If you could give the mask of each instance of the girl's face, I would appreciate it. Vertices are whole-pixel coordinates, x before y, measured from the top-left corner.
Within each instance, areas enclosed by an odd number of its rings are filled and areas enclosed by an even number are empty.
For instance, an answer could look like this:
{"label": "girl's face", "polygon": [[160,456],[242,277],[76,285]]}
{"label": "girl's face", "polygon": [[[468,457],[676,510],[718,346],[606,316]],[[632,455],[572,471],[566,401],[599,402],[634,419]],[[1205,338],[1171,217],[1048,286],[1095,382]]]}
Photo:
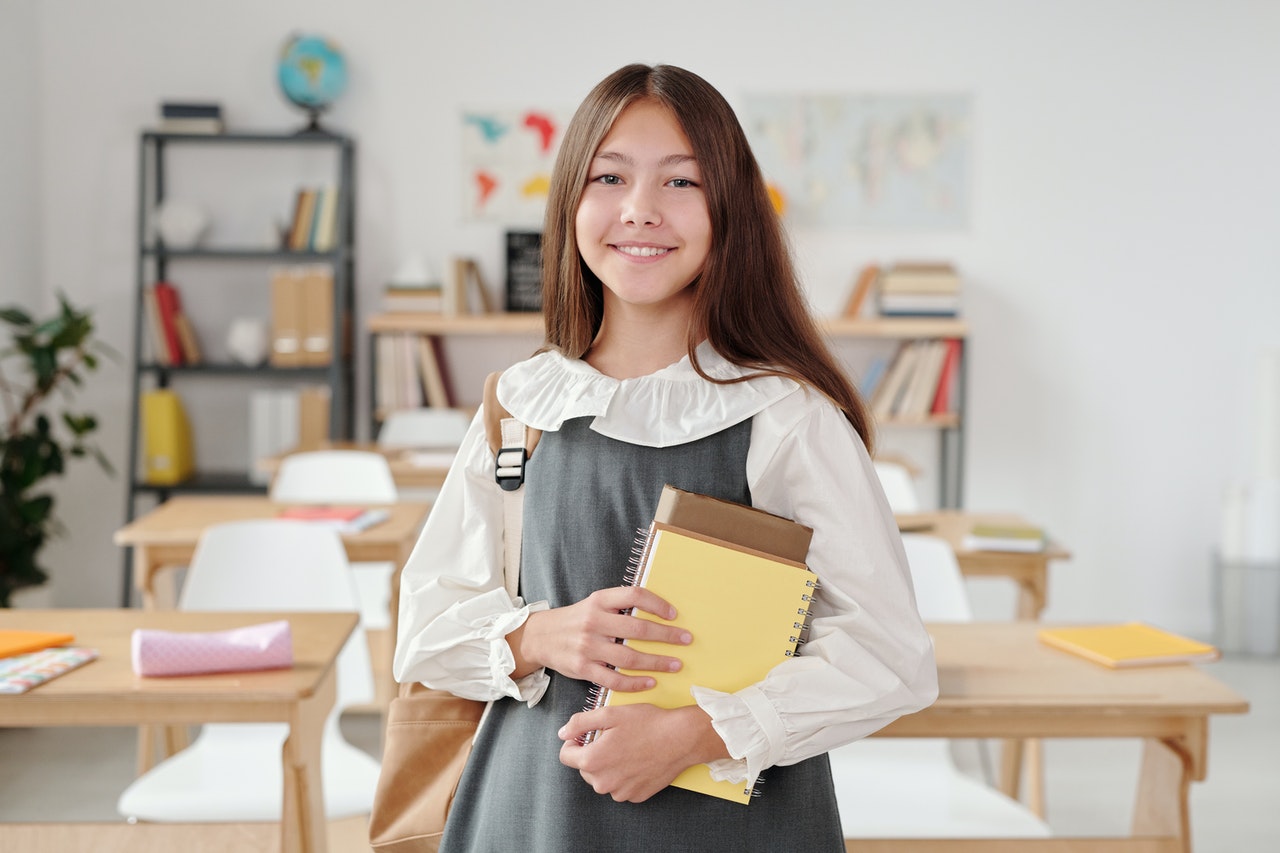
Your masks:
{"label": "girl's face", "polygon": [[654,101],[640,101],[628,106],[619,116],[593,157],[575,220],[577,245],[584,261],[606,287],[606,305],[612,298],[631,305],[660,307],[688,300],[687,286],[701,273],[710,249],[711,225],[699,167],[690,142],[669,110]]}

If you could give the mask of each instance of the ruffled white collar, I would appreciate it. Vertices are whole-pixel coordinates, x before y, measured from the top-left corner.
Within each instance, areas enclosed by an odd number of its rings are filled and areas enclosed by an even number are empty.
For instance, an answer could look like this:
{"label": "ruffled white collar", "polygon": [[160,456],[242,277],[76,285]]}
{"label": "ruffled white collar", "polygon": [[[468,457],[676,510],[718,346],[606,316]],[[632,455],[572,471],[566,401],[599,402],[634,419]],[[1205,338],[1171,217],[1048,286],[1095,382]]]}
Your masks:
{"label": "ruffled white collar", "polygon": [[[498,400],[515,417],[527,425],[546,431],[557,431],[566,419],[593,415],[591,429],[604,436],[642,446],[667,447],[698,440],[747,419],[800,388],[799,383],[783,377],[763,376],[728,385],[709,383],[695,372],[687,355],[677,362],[646,376],[620,380],[602,374],[582,360],[570,359],[550,350],[505,369],[497,387]],[[696,349],[700,365],[707,374],[716,379],[731,379],[750,374],[751,370],[728,362],[705,341]]]}

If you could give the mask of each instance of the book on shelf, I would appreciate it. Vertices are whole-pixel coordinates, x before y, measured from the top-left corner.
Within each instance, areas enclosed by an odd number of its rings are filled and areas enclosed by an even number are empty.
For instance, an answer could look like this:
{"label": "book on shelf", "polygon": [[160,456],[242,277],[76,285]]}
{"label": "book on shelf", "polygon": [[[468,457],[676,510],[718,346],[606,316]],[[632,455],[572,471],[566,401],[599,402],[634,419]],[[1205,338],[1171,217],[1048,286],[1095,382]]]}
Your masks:
{"label": "book on shelf", "polygon": [[891,265],[879,278],[879,292],[884,293],[929,293],[950,295],[959,293],[961,286],[960,276],[952,264],[944,262],[900,262]]}
{"label": "book on shelf", "polygon": [[[818,578],[803,565],[812,530],[752,508],[668,488],[651,525],[637,540],[637,550],[629,569],[629,582],[652,590],[677,608],[677,624],[693,633],[693,644],[674,650],[670,645],[631,639],[626,644],[648,653],[679,656],[684,666],[676,673],[643,673],[655,677],[656,687],[636,694],[597,689],[593,707],[650,703],[669,709],[693,704],[693,685],[731,693],[761,680],[773,667],[795,654],[805,626]],[[754,795],[757,779],[736,783],[713,780],[707,765],[694,765],[675,778],[674,786],[744,804]],[[671,625],[653,615],[637,611],[635,617]]]}
{"label": "book on shelf", "polygon": [[901,343],[887,370],[885,377],[879,384],[871,405],[875,416],[882,420],[897,416],[900,412],[901,404],[920,356],[925,341],[913,340]]}
{"label": "book on shelf", "polygon": [[505,308],[511,312],[540,312],[542,308],[542,233],[535,231],[508,231],[505,238],[506,244],[505,261],[506,265]]}
{"label": "book on shelf", "polygon": [[879,276],[877,290],[877,311],[882,316],[954,317],[960,313],[961,278],[950,263],[894,263]]}
{"label": "book on shelf", "polygon": [[187,479],[194,471],[194,458],[190,424],[179,395],[169,389],[159,388],[143,391],[140,402],[143,430],[143,465],[145,482],[154,485],[173,485]]}
{"label": "book on shelf", "polygon": [[999,523],[975,523],[963,538],[962,546],[967,550],[1003,551],[1025,553],[1037,553],[1046,549],[1047,537],[1043,529],[1035,525]]}
{"label": "book on shelf", "polygon": [[868,263],[862,267],[856,279],[842,312],[842,316],[852,319],[860,317],[868,302],[868,298],[875,288],[880,275],[880,268],[878,264]]}
{"label": "book on shelf", "polygon": [[390,516],[388,509],[348,506],[318,505],[297,505],[281,510],[277,517],[284,519],[303,521],[330,527],[343,533],[356,533],[367,529],[387,520]]}
{"label": "book on shelf", "polygon": [[335,306],[333,272],[327,264],[312,264],[294,270],[293,274],[299,277],[297,297],[301,300],[297,310],[301,312],[300,362],[307,366],[324,366],[332,362],[334,346],[333,331]]}
{"label": "book on shelf", "polygon": [[440,314],[444,308],[444,296],[442,283],[436,282],[414,286],[389,284],[384,290],[382,302],[384,311],[394,313],[406,312]]}
{"label": "book on shelf", "polygon": [[941,372],[935,392],[930,411],[934,415],[945,415],[957,412],[959,372],[962,344],[961,339],[951,338],[945,341],[946,348]]}
{"label": "book on shelf", "polygon": [[454,315],[476,313],[491,313],[493,309],[492,300],[478,263],[473,258],[460,256],[450,259],[443,285],[443,308],[445,314]]}
{"label": "book on shelf", "polygon": [[1042,628],[1037,634],[1041,642],[1111,668],[1125,668],[1141,666],[1213,661],[1220,657],[1220,651],[1212,645],[1163,630],[1142,622],[1135,621],[1126,623]]}
{"label": "book on shelf", "polygon": [[166,358],[164,363],[170,366],[199,364],[203,358],[194,330],[182,306],[180,294],[176,286],[169,282],[161,280],[154,283],[152,287]]}
{"label": "book on shelf", "polygon": [[437,339],[427,336],[415,336],[418,355],[418,364],[423,390],[424,401],[427,406],[445,408],[451,407],[451,397],[441,359],[441,344]]}
{"label": "book on shelf", "polygon": [[889,358],[883,355],[876,355],[862,374],[858,389],[864,400],[868,401],[872,400],[879,384],[885,374],[889,364]]}
{"label": "book on shelf", "polygon": [[170,350],[170,344],[164,330],[158,296],[154,285],[144,288],[143,294],[146,323],[153,363],[163,366],[173,366],[177,363],[174,356]]}
{"label": "book on shelf", "polygon": [[224,132],[225,128],[220,104],[213,102],[193,102],[165,101],[160,104],[161,119],[159,128],[162,132],[173,133],[208,134],[218,134]]}
{"label": "book on shelf", "polygon": [[259,388],[249,391],[248,464],[251,482],[261,485],[269,484],[272,472],[259,466],[262,461],[304,446],[315,446],[328,438],[330,395],[329,386],[305,386],[288,388]]}
{"label": "book on shelf", "polygon": [[0,694],[20,694],[98,658],[98,651],[93,648],[60,646],[0,659]]}
{"label": "book on shelf", "polygon": [[65,632],[19,629],[0,629],[0,659],[35,652],[49,647],[66,645],[74,641],[74,635]]}

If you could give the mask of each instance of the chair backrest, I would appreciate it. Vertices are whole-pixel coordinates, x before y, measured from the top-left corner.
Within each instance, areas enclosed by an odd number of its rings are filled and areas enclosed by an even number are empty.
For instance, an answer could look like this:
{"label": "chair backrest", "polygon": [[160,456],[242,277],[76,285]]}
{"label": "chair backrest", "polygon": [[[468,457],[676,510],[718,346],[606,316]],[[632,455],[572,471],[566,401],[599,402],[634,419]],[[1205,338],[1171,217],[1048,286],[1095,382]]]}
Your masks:
{"label": "chair backrest", "polygon": [[904,512],[919,512],[922,507],[910,471],[900,463],[883,460],[874,460],[874,466],[890,506],[895,513]]}
{"label": "chair backrest", "polygon": [[[355,584],[339,534],[330,528],[305,522],[268,519],[224,523],[207,528],[201,536],[186,575],[179,602],[180,609],[198,611],[360,611]],[[358,625],[339,655],[337,663],[337,700],[334,710],[374,701],[374,687],[368,647],[363,627]]]}
{"label": "chair backrest", "polygon": [[973,620],[967,589],[952,546],[943,539],[931,535],[907,533],[902,536],[920,614],[924,620],[934,622],[965,622]]}
{"label": "chair backrest", "polygon": [[460,445],[470,425],[470,418],[460,409],[429,407],[393,411],[384,420],[377,435],[378,446],[390,448],[417,448],[456,447]]}
{"label": "chair backrest", "polygon": [[390,467],[385,457],[376,452],[352,450],[321,450],[290,454],[283,459],[270,489],[271,498],[277,501],[303,503],[394,503],[397,499],[397,490]]}

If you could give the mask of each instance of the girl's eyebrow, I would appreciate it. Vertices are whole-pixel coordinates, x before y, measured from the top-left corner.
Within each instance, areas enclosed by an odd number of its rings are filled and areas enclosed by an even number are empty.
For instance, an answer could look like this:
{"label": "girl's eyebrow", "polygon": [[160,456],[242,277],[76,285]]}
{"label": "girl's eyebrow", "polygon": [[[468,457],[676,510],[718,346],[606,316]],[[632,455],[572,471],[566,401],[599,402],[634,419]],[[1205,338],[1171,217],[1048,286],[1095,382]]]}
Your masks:
{"label": "girl's eyebrow", "polygon": [[[601,159],[616,162],[633,168],[636,164],[634,158],[622,152],[608,151],[601,151],[595,155],[595,159]],[[659,167],[668,167],[688,162],[696,162],[696,157],[689,154],[675,153],[664,156],[658,163]]]}

